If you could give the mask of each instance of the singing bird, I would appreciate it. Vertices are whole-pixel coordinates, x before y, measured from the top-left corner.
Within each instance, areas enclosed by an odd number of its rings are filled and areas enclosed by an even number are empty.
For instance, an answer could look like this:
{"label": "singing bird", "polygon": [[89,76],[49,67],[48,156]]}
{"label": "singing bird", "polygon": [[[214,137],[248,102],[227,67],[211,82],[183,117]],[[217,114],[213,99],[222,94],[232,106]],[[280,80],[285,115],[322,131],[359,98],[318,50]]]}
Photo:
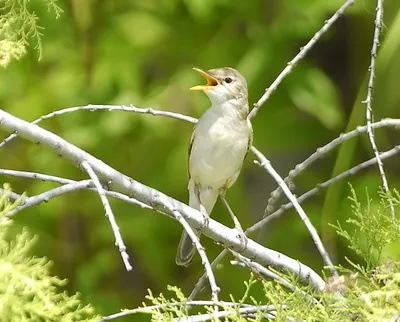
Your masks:
{"label": "singing bird", "polygon": [[[189,146],[188,170],[189,180],[188,186],[189,194],[189,206],[201,211],[206,218],[210,215],[219,195],[226,205],[225,194],[227,189],[232,186],[238,177],[248,150],[252,144],[252,126],[247,118],[249,111],[247,83],[243,76],[235,69],[228,67],[224,67],[204,71],[197,68],[193,68],[207,80],[207,85],[192,86],[191,90],[202,90],[210,99],[211,105],[198,121],[193,131]],[[181,237],[176,257],[176,264],[186,266],[191,263],[195,250],[193,243],[185,230]],[[239,232],[243,237],[243,232],[239,223],[231,210],[230,213]],[[195,230],[196,235],[200,236],[202,230]]]}

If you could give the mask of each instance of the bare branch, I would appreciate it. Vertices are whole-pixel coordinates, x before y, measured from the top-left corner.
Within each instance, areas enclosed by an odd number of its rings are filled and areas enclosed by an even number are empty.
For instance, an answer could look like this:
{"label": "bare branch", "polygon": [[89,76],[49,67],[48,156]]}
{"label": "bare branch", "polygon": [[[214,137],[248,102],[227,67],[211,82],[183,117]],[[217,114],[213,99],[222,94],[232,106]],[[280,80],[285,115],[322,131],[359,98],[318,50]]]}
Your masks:
{"label": "bare branch", "polygon": [[[40,173],[23,171],[6,169],[0,169],[0,174],[18,177],[34,179],[38,180],[54,182],[65,185],[66,184],[75,183],[80,182],[75,180],[54,176]],[[141,207],[145,209],[155,210],[146,204],[126,195],[118,192],[104,190],[105,194],[114,198],[122,200],[129,203],[132,203]],[[89,190],[97,192],[95,187],[93,181],[87,188]],[[69,191],[64,191],[64,193],[71,192]],[[58,194],[53,197],[61,195]],[[86,189],[84,186],[82,189]]]}
{"label": "bare branch", "polygon": [[[359,126],[355,129],[349,132],[340,134],[339,136],[324,146],[319,148],[310,156],[307,159],[295,166],[294,170],[290,170],[288,176],[283,180],[288,184],[294,180],[294,178],[307,168],[314,162],[319,159],[323,156],[331,151],[339,145],[345,141],[348,140],[368,131],[368,125]],[[376,129],[384,127],[395,127],[395,128],[400,126],[400,119],[393,119],[387,118],[371,124],[372,128]],[[264,216],[265,216],[272,212],[275,201],[279,198],[282,192],[281,186],[277,188],[277,189],[273,191],[264,212]]]}
{"label": "bare branch", "polygon": [[330,19],[325,21],[324,25],[312,38],[305,46],[301,48],[299,53],[290,61],[282,72],[278,76],[270,86],[259,100],[254,105],[254,107],[251,111],[248,116],[249,119],[252,119],[256,114],[262,105],[268,100],[271,95],[277,88],[284,78],[291,72],[294,67],[306,54],[315,44],[321,37],[333,24],[344,12],[348,7],[354,3],[354,0],[347,0],[336,12]]}
{"label": "bare branch", "polygon": [[25,197],[22,201],[21,205],[6,213],[5,216],[11,217],[18,212],[22,210],[31,206],[38,205],[43,202],[47,202],[51,199],[57,196],[67,193],[84,189],[88,189],[92,184],[92,180],[84,180],[82,181],[76,182],[64,185],[45,192],[35,196],[29,197]]}
{"label": "bare branch", "polygon": [[[257,275],[267,277],[273,279],[277,281],[292,291],[295,291],[301,294],[311,302],[317,303],[317,300],[307,293],[291,283],[281,276],[256,262],[252,261],[249,259],[236,252],[232,252],[234,256],[238,259],[239,263],[241,263],[247,267]],[[233,265],[237,264],[236,261],[230,261]]]}
{"label": "bare branch", "polygon": [[289,200],[291,201],[300,217],[306,226],[309,231],[312,238],[324,261],[333,275],[338,277],[338,274],[318,234],[316,230],[295,197],[290,190],[284,181],[275,170],[272,166],[269,160],[266,159],[264,155],[253,146],[251,148],[252,152],[256,155],[260,162],[255,162],[262,167],[272,176],[282,189],[286,195]]}
{"label": "bare branch", "polygon": [[46,181],[55,182],[63,185],[71,183],[75,183],[78,181],[63,178],[50,175],[32,172],[23,171],[6,169],[0,169],[0,174],[5,175],[32,179]]}
{"label": "bare branch", "polygon": [[[193,300],[202,289],[205,282],[207,278],[207,275],[205,271],[202,276],[199,279],[191,293],[188,298],[189,300]],[[211,264],[212,269],[213,268],[229,253],[228,249],[224,248],[220,253],[213,261]]]}
{"label": "bare branch", "polygon": [[[237,310],[241,315],[245,317],[258,312],[259,311],[267,311],[264,316],[267,320],[268,319],[274,320],[276,318],[275,314],[277,309],[272,305],[263,305],[261,306],[257,306],[241,308]],[[174,321],[179,322],[196,322],[211,321],[214,317],[214,315],[208,314],[199,314],[197,315],[189,316],[185,318],[175,318]],[[216,316],[216,318],[222,318],[233,314],[233,311],[220,311]]]}
{"label": "bare branch", "polygon": [[[177,306],[184,306],[188,307],[195,306],[209,306],[214,304],[212,301],[197,300],[199,301],[188,301],[184,303],[172,303],[149,306],[128,310],[103,317],[96,322],[101,322],[113,320],[117,318],[133,314],[142,313],[151,314],[152,311],[162,309],[166,309],[170,306],[176,307]],[[259,306],[247,304],[242,304],[241,308],[250,308],[269,311],[274,311],[277,309],[272,305],[267,305]],[[237,303],[230,302],[220,301],[220,305],[226,307],[231,307],[237,306]],[[283,305],[282,308],[286,308]]]}
{"label": "bare branch", "polygon": [[[105,163],[66,141],[53,133],[15,117],[0,109],[0,128],[11,132],[18,131],[19,135],[33,142],[39,142],[53,150],[59,155],[70,159],[75,166],[79,166],[82,161],[87,161],[100,178],[104,179],[107,182],[110,189],[114,186],[127,195],[132,196],[157,210],[167,213],[172,217],[173,215],[167,207],[171,206],[184,216],[194,228],[202,227],[203,221],[203,217],[200,212],[154,189],[144,185],[110,167]],[[307,284],[311,283],[315,289],[320,290],[324,288],[325,283],[321,277],[311,269],[303,264],[282,254],[264,247],[252,240],[248,240],[246,247],[243,250],[241,241],[237,236],[236,231],[227,227],[210,218],[208,226],[203,229],[202,233],[208,237],[223,244],[228,247],[240,252],[241,254],[258,262],[264,265],[268,265],[280,269],[285,269],[299,276],[299,280]]]}
{"label": "bare branch", "polygon": [[[366,104],[366,116],[368,132],[369,139],[376,159],[384,190],[388,194],[390,194],[390,190],[383,166],[383,163],[380,157],[374,136],[374,132],[371,124],[373,116],[372,115],[372,108],[373,90],[375,75],[375,65],[378,47],[379,45],[379,39],[382,26],[383,18],[383,0],[377,0],[376,14],[374,34],[372,47],[371,52],[371,60],[369,68],[370,74],[368,84],[367,97],[362,103]],[[389,203],[392,215],[392,219],[395,220],[395,212],[392,200],[389,197]]]}
{"label": "bare branch", "polygon": [[[114,111],[133,112],[141,114],[149,114],[155,116],[164,116],[168,117],[182,120],[193,123],[197,123],[196,119],[182,114],[165,111],[156,110],[151,108],[142,108],[134,107],[133,105],[129,106],[119,105],[121,106],[109,105],[89,105],[85,106],[72,107],[63,109],[46,114],[31,122],[33,124],[37,124],[43,121],[51,118],[55,116],[66,114],[82,110],[95,111],[101,110]],[[14,132],[14,133],[10,135],[0,143],[0,148],[18,136],[18,132]]]}
{"label": "bare branch", "polygon": [[202,260],[202,263],[205,269],[205,271],[209,281],[212,297],[214,304],[214,314],[218,313],[218,293],[220,292],[220,288],[217,286],[214,274],[211,267],[210,263],[206,254],[204,248],[201,244],[199,239],[194,232],[191,226],[187,222],[183,216],[175,209],[174,210],[172,206],[168,207],[168,208],[175,217],[181,224],[192,241],[196,248]]}
{"label": "bare branch", "polygon": [[96,188],[102,202],[105,212],[105,214],[110,223],[112,229],[115,237],[115,244],[118,248],[127,271],[131,271],[133,268],[129,262],[129,256],[126,251],[126,247],[123,241],[118,224],[117,224],[113,213],[110,205],[107,198],[104,190],[96,174],[90,165],[87,161],[82,161],[81,166],[88,174],[92,180]]}
{"label": "bare branch", "polygon": [[[376,164],[377,162],[376,158],[374,157],[334,177],[324,182],[319,184],[314,188],[305,193],[298,197],[297,196],[297,200],[300,204],[312,196],[317,194],[321,189],[325,188],[346,177],[353,175],[369,166]],[[293,208],[293,204],[290,202],[282,206],[277,210],[273,213],[264,218],[260,221],[247,229],[245,233],[252,233],[258,230],[265,225],[270,221],[277,218],[281,215],[287,210]],[[400,144],[391,149],[380,154],[381,160],[391,157],[400,152]]]}

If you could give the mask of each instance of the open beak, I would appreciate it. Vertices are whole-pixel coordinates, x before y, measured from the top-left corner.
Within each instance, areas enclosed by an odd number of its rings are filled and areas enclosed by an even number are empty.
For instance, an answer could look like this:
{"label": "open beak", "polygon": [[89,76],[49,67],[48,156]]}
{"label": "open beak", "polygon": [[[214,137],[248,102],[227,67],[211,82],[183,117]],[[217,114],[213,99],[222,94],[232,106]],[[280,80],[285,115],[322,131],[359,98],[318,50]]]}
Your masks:
{"label": "open beak", "polygon": [[198,85],[190,88],[190,90],[207,90],[215,87],[220,84],[219,83],[218,80],[210,75],[206,72],[198,68],[193,68],[194,70],[198,72],[207,80],[207,84],[205,85]]}

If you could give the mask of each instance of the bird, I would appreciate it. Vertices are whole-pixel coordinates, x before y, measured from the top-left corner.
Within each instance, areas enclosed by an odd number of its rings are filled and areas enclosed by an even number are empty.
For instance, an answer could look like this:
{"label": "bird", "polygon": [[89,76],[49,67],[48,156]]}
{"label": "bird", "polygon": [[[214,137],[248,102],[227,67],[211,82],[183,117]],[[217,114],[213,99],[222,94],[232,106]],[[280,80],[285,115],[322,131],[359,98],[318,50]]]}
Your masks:
{"label": "bird", "polygon": [[[240,173],[246,155],[252,145],[253,135],[251,123],[247,117],[249,112],[247,83],[244,77],[236,70],[230,67],[223,67],[205,71],[198,68],[192,68],[201,74],[206,80],[208,84],[191,87],[190,90],[203,91],[211,101],[211,105],[199,119],[191,135],[188,152],[188,176],[189,206],[200,211],[205,218],[205,226],[219,196],[223,201],[233,220],[240,237],[246,238],[239,222],[230,208],[225,198],[226,190],[234,184]],[[176,258],[176,264],[183,266],[189,266],[195,253],[195,248],[191,239],[184,229],[179,243]],[[202,229],[194,229],[195,234],[200,237]]]}

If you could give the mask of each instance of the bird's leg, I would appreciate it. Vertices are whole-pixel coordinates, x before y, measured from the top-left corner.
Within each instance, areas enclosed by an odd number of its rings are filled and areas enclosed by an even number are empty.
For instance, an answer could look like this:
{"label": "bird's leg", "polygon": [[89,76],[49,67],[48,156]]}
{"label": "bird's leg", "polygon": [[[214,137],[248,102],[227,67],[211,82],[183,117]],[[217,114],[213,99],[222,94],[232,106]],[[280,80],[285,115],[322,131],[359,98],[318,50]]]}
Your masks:
{"label": "bird's leg", "polygon": [[228,211],[234,223],[235,229],[236,229],[238,233],[238,237],[241,241],[242,246],[242,250],[246,248],[248,239],[243,230],[241,225],[239,221],[233,212],[227,201],[225,197],[226,193],[226,189],[224,188],[220,190],[220,197]]}
{"label": "bird's leg", "polygon": [[200,228],[199,232],[201,233],[204,228],[207,227],[208,227],[210,217],[205,208],[202,204],[200,194],[200,190],[198,184],[195,184],[194,188],[196,197],[197,197],[199,205],[199,209],[202,215],[203,215],[204,221],[203,227]]}

